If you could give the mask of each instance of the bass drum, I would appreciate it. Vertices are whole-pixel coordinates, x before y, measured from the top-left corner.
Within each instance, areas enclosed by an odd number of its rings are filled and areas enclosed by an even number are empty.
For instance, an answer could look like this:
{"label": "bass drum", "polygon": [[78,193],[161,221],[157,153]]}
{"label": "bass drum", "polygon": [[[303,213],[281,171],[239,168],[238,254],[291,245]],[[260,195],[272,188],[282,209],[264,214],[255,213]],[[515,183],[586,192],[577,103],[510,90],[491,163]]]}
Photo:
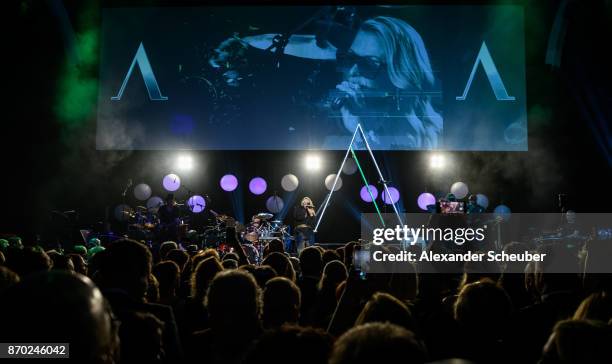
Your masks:
{"label": "bass drum", "polygon": [[242,237],[245,242],[249,242],[253,244],[259,241],[260,234],[257,228],[256,228],[252,226],[248,226]]}

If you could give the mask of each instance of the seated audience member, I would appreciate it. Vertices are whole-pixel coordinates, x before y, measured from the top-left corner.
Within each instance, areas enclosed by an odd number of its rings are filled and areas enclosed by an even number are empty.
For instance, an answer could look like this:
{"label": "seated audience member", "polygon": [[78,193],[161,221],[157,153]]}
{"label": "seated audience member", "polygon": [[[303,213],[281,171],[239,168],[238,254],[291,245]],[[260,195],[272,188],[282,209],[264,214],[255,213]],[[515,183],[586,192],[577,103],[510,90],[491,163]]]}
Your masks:
{"label": "seated audience member", "polygon": [[7,267],[23,278],[30,274],[41,271],[49,271],[52,267],[52,262],[50,258],[42,249],[31,247],[26,247],[22,249],[12,249],[7,256]]}
{"label": "seated audience member", "polygon": [[267,265],[262,265],[256,267],[252,273],[255,278],[258,285],[261,289],[265,288],[265,284],[271,279],[278,276],[276,272],[271,266]]}
{"label": "seated audience member", "polygon": [[111,310],[98,289],[89,278],[78,274],[58,270],[31,274],[22,281],[1,293],[0,298],[0,312],[4,313],[0,327],[0,342],[27,343],[70,343],[70,359],[66,362],[83,363],[118,363],[118,349],[117,328]]}
{"label": "seated audience member", "polygon": [[327,328],[338,302],[336,294],[336,290],[339,284],[347,279],[348,273],[343,263],[339,261],[332,261],[327,264],[323,270],[323,274],[319,283],[319,288],[314,308],[313,309],[313,320],[312,324],[318,327]]}
{"label": "seated audience member", "polygon": [[159,290],[159,283],[155,275],[151,274],[150,274],[148,278],[148,283],[147,290],[145,294],[145,302],[154,303],[159,303],[159,299],[160,295]]}
{"label": "seated audience member", "polygon": [[[459,294],[454,306],[454,316],[463,334],[456,339],[461,343],[458,356],[479,362],[492,362],[505,363],[516,362],[509,356],[510,352],[507,350],[510,331],[510,324],[513,311],[511,302],[505,291],[488,278],[483,280],[465,285]],[[476,341],[477,345],[473,345]]]}
{"label": "seated audience member", "polygon": [[300,322],[302,325],[306,325],[310,323],[312,319],[312,312],[316,300],[318,289],[318,284],[320,280],[323,266],[322,263],[322,255],[319,249],[315,247],[308,247],[303,249],[299,256],[301,274],[297,280],[297,284],[301,292],[301,303]]}
{"label": "seated audience member", "polygon": [[598,292],[590,295],[582,301],[574,314],[573,319],[576,320],[594,320],[601,321],[605,323],[612,319],[612,298],[608,292]]}
{"label": "seated audience member", "polygon": [[[498,281],[500,285],[508,294],[515,308],[518,309],[525,307],[533,303],[530,293],[527,291],[525,283],[525,276],[526,262],[507,262],[504,267],[501,275]],[[509,254],[521,253],[528,250],[525,244],[517,242],[513,242],[506,245],[503,250]]]}
{"label": "seated audience member", "polygon": [[59,253],[55,251],[51,251],[47,253],[52,261],[52,269],[57,270],[62,270],[75,271],[74,266],[71,259],[67,256]]}
{"label": "seated audience member", "polygon": [[241,363],[254,341],[259,338],[262,331],[260,322],[261,304],[261,291],[252,275],[240,269],[219,272],[212,281],[208,289],[205,302],[210,322],[210,328],[205,330],[194,333],[187,347],[189,361],[194,363],[203,361],[202,356],[205,352],[207,363],[221,363],[226,364]]}
{"label": "seated audience member", "polygon": [[245,363],[250,364],[257,364],[261,363],[272,364],[327,364],[333,343],[333,339],[330,335],[319,329],[309,328],[303,328],[298,326],[286,325],[274,330],[270,330],[262,335],[248,355]]}
{"label": "seated audience member", "polygon": [[175,262],[178,266],[181,274],[187,270],[188,268],[189,257],[188,253],[180,249],[173,249],[167,252],[164,260],[167,260]]}
{"label": "seated audience member", "polygon": [[120,320],[125,315],[130,315],[134,312],[140,312],[151,313],[164,323],[163,344],[166,362],[176,362],[182,360],[182,352],[175,320],[172,310],[169,306],[146,302],[145,298],[149,287],[150,277],[154,277],[151,272],[152,268],[152,255],[146,246],[133,240],[125,239],[112,242],[106,250],[97,254],[98,261],[97,266],[96,279],[103,293],[110,303],[114,312]]}
{"label": "seated audience member", "polygon": [[238,261],[233,259],[225,259],[224,261],[223,259],[222,265],[224,269],[237,269],[239,265]]}
{"label": "seated audience member", "polygon": [[297,324],[299,316],[300,304],[300,292],[298,287],[291,281],[283,277],[277,277],[268,281],[263,292],[263,310],[262,319],[264,328],[268,329],[273,328],[277,328],[285,324]]}
{"label": "seated audience member", "polygon": [[8,268],[3,266],[0,266],[0,293],[6,289],[16,284],[20,281],[20,277],[14,272]]}
{"label": "seated audience member", "polygon": [[326,250],[322,255],[322,265],[324,266],[328,263],[334,260],[342,261],[340,256],[336,251],[332,250]]}
{"label": "seated audience member", "polygon": [[380,292],[376,292],[370,299],[363,308],[355,323],[356,326],[372,322],[379,322],[383,323],[388,322],[402,327],[414,332],[415,327],[410,310],[406,304],[389,294]]}
{"label": "seated audience member", "polygon": [[523,342],[519,344],[522,348],[521,354],[526,355],[522,359],[526,361],[535,361],[540,356],[542,348],[549,336],[552,329],[557,321],[571,318],[580,302],[577,292],[579,288],[579,275],[572,273],[561,273],[569,270],[575,271],[574,267],[578,267],[578,260],[575,253],[565,248],[564,244],[544,245],[538,248],[538,253],[546,253],[546,260],[542,262],[536,262],[534,270],[534,285],[539,296],[538,302],[524,308],[519,311],[516,323],[519,328],[528,326],[529,330],[522,331],[519,339]]}
{"label": "seated audience member", "polygon": [[425,350],[416,339],[413,333],[399,326],[388,323],[370,323],[355,327],[345,333],[335,342],[329,362],[331,364],[344,364],[401,363],[410,364],[425,363],[427,358]]}
{"label": "seated audience member", "polygon": [[612,362],[612,327],[603,323],[598,321],[582,320],[565,320],[557,323],[554,328],[553,331],[544,347],[539,364],[591,364],[608,363]]}
{"label": "seated audience member", "polygon": [[203,330],[208,328],[208,315],[204,305],[204,301],[207,289],[210,283],[217,273],[223,271],[223,267],[219,261],[215,256],[210,256],[198,264],[191,276],[191,294],[186,300],[184,308],[177,317],[181,338],[185,339],[190,336],[193,332]]}
{"label": "seated audience member", "polygon": [[163,363],[165,359],[165,355],[162,344],[163,327],[163,323],[153,315],[149,313],[139,312],[135,311],[122,316],[119,332],[121,339],[121,362],[128,363]]}
{"label": "seated audience member", "polygon": [[159,284],[159,303],[175,307],[177,304],[178,298],[177,294],[180,286],[180,268],[174,261],[163,261],[154,265],[152,270]]}
{"label": "seated audience member", "polygon": [[87,270],[87,264],[84,258],[84,255],[76,254],[69,254],[68,256],[71,260],[73,264],[74,268],[74,270],[78,273],[85,275],[87,275],[88,271]]}
{"label": "seated audience member", "polygon": [[284,254],[285,253],[284,244],[281,240],[277,239],[272,239],[264,248],[264,259],[270,254],[276,252]]}
{"label": "seated audience member", "polygon": [[294,282],[296,278],[295,276],[295,272],[291,263],[289,259],[285,254],[277,252],[272,252],[263,260],[262,265],[268,265],[272,267],[276,272],[279,276],[284,277]]}
{"label": "seated audience member", "polygon": [[290,256],[289,258],[292,265],[292,267],[295,273],[296,281],[301,275],[301,271],[300,262],[299,258],[294,256]]}
{"label": "seated audience member", "polygon": [[159,250],[159,255],[158,260],[165,260],[167,255],[169,251],[173,250],[178,249],[178,246],[176,242],[172,241],[165,241],[160,245]]}

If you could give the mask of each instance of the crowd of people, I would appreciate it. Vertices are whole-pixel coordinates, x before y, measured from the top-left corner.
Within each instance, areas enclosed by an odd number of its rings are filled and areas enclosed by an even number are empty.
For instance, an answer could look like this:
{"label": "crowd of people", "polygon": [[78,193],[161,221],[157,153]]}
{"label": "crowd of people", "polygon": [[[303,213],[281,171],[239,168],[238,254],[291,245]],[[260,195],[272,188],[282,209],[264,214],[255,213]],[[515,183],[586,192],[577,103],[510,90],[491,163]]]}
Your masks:
{"label": "crowd of people", "polygon": [[[282,242],[273,240],[266,246],[262,263],[258,266],[249,261],[238,240],[229,234],[228,243],[234,250],[222,255],[214,249],[192,251],[170,241],[151,247],[134,240],[118,240],[92,251],[76,249],[70,252],[48,251],[15,238],[0,245],[0,342],[70,343],[70,360],[81,363],[360,363],[442,363],[455,357],[454,363],[612,363],[612,277],[605,274],[572,274],[550,273],[536,265],[518,263],[494,273],[431,273],[419,263],[412,265],[414,272],[360,275],[354,270],[353,255],[358,242],[350,242],[336,249],[309,246],[296,257],[286,253]],[[517,242],[508,245],[508,250],[517,249]]]}

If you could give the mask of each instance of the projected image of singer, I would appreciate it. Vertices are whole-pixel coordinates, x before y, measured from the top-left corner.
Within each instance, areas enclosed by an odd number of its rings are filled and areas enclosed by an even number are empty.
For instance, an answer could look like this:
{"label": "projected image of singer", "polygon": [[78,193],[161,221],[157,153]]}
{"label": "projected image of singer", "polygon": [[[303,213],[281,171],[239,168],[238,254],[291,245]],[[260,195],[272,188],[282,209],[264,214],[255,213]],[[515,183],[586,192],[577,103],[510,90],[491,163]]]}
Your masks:
{"label": "projected image of singer", "polygon": [[[372,149],[431,149],[439,146],[443,123],[442,116],[432,107],[432,97],[442,97],[437,87],[427,51],[419,33],[406,22],[396,18],[382,16],[369,19],[361,24],[349,49],[345,51],[339,49],[336,56],[338,69],[342,74],[342,80],[332,93],[331,108],[339,111],[344,128],[351,133],[355,130],[357,123],[361,123]],[[325,144],[332,145],[338,142],[337,137],[330,136]]]}
{"label": "projected image of singer", "polygon": [[295,253],[299,254],[305,247],[313,245],[315,242],[315,235],[313,230],[316,222],[316,211],[312,200],[308,197],[304,197],[301,201],[300,205],[294,208],[295,234],[295,242],[294,249],[296,249]]}

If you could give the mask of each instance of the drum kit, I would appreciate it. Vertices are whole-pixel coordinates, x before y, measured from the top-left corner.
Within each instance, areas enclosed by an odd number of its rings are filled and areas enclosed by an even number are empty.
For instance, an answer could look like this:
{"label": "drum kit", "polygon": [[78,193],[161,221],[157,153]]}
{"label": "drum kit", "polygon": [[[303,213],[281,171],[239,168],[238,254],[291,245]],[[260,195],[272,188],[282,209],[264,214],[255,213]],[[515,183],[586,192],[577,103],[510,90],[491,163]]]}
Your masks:
{"label": "drum kit", "polygon": [[273,214],[261,212],[253,216],[250,223],[241,235],[245,246],[248,249],[256,251],[257,262],[260,263],[265,245],[272,240],[278,240],[282,242],[290,236],[287,225],[285,225],[279,220],[272,220]]}
{"label": "drum kit", "polygon": [[[226,242],[226,228],[234,227],[246,250],[252,252],[256,262],[260,263],[259,257],[263,257],[263,249],[268,242],[276,239],[284,242],[286,239],[290,238],[289,227],[280,220],[272,220],[273,214],[264,212],[258,213],[252,216],[251,220],[246,226],[237,221],[233,217],[215,212],[210,210],[215,220],[209,220],[209,224],[197,231],[189,227],[189,214],[181,215],[176,224],[179,241],[187,241],[198,246],[198,248],[213,248],[222,253],[231,251]],[[116,218],[120,221],[127,223],[127,235],[131,238],[151,242],[157,239],[164,227],[160,222],[156,209],[139,206],[132,208],[126,205],[121,211],[121,216]]]}

